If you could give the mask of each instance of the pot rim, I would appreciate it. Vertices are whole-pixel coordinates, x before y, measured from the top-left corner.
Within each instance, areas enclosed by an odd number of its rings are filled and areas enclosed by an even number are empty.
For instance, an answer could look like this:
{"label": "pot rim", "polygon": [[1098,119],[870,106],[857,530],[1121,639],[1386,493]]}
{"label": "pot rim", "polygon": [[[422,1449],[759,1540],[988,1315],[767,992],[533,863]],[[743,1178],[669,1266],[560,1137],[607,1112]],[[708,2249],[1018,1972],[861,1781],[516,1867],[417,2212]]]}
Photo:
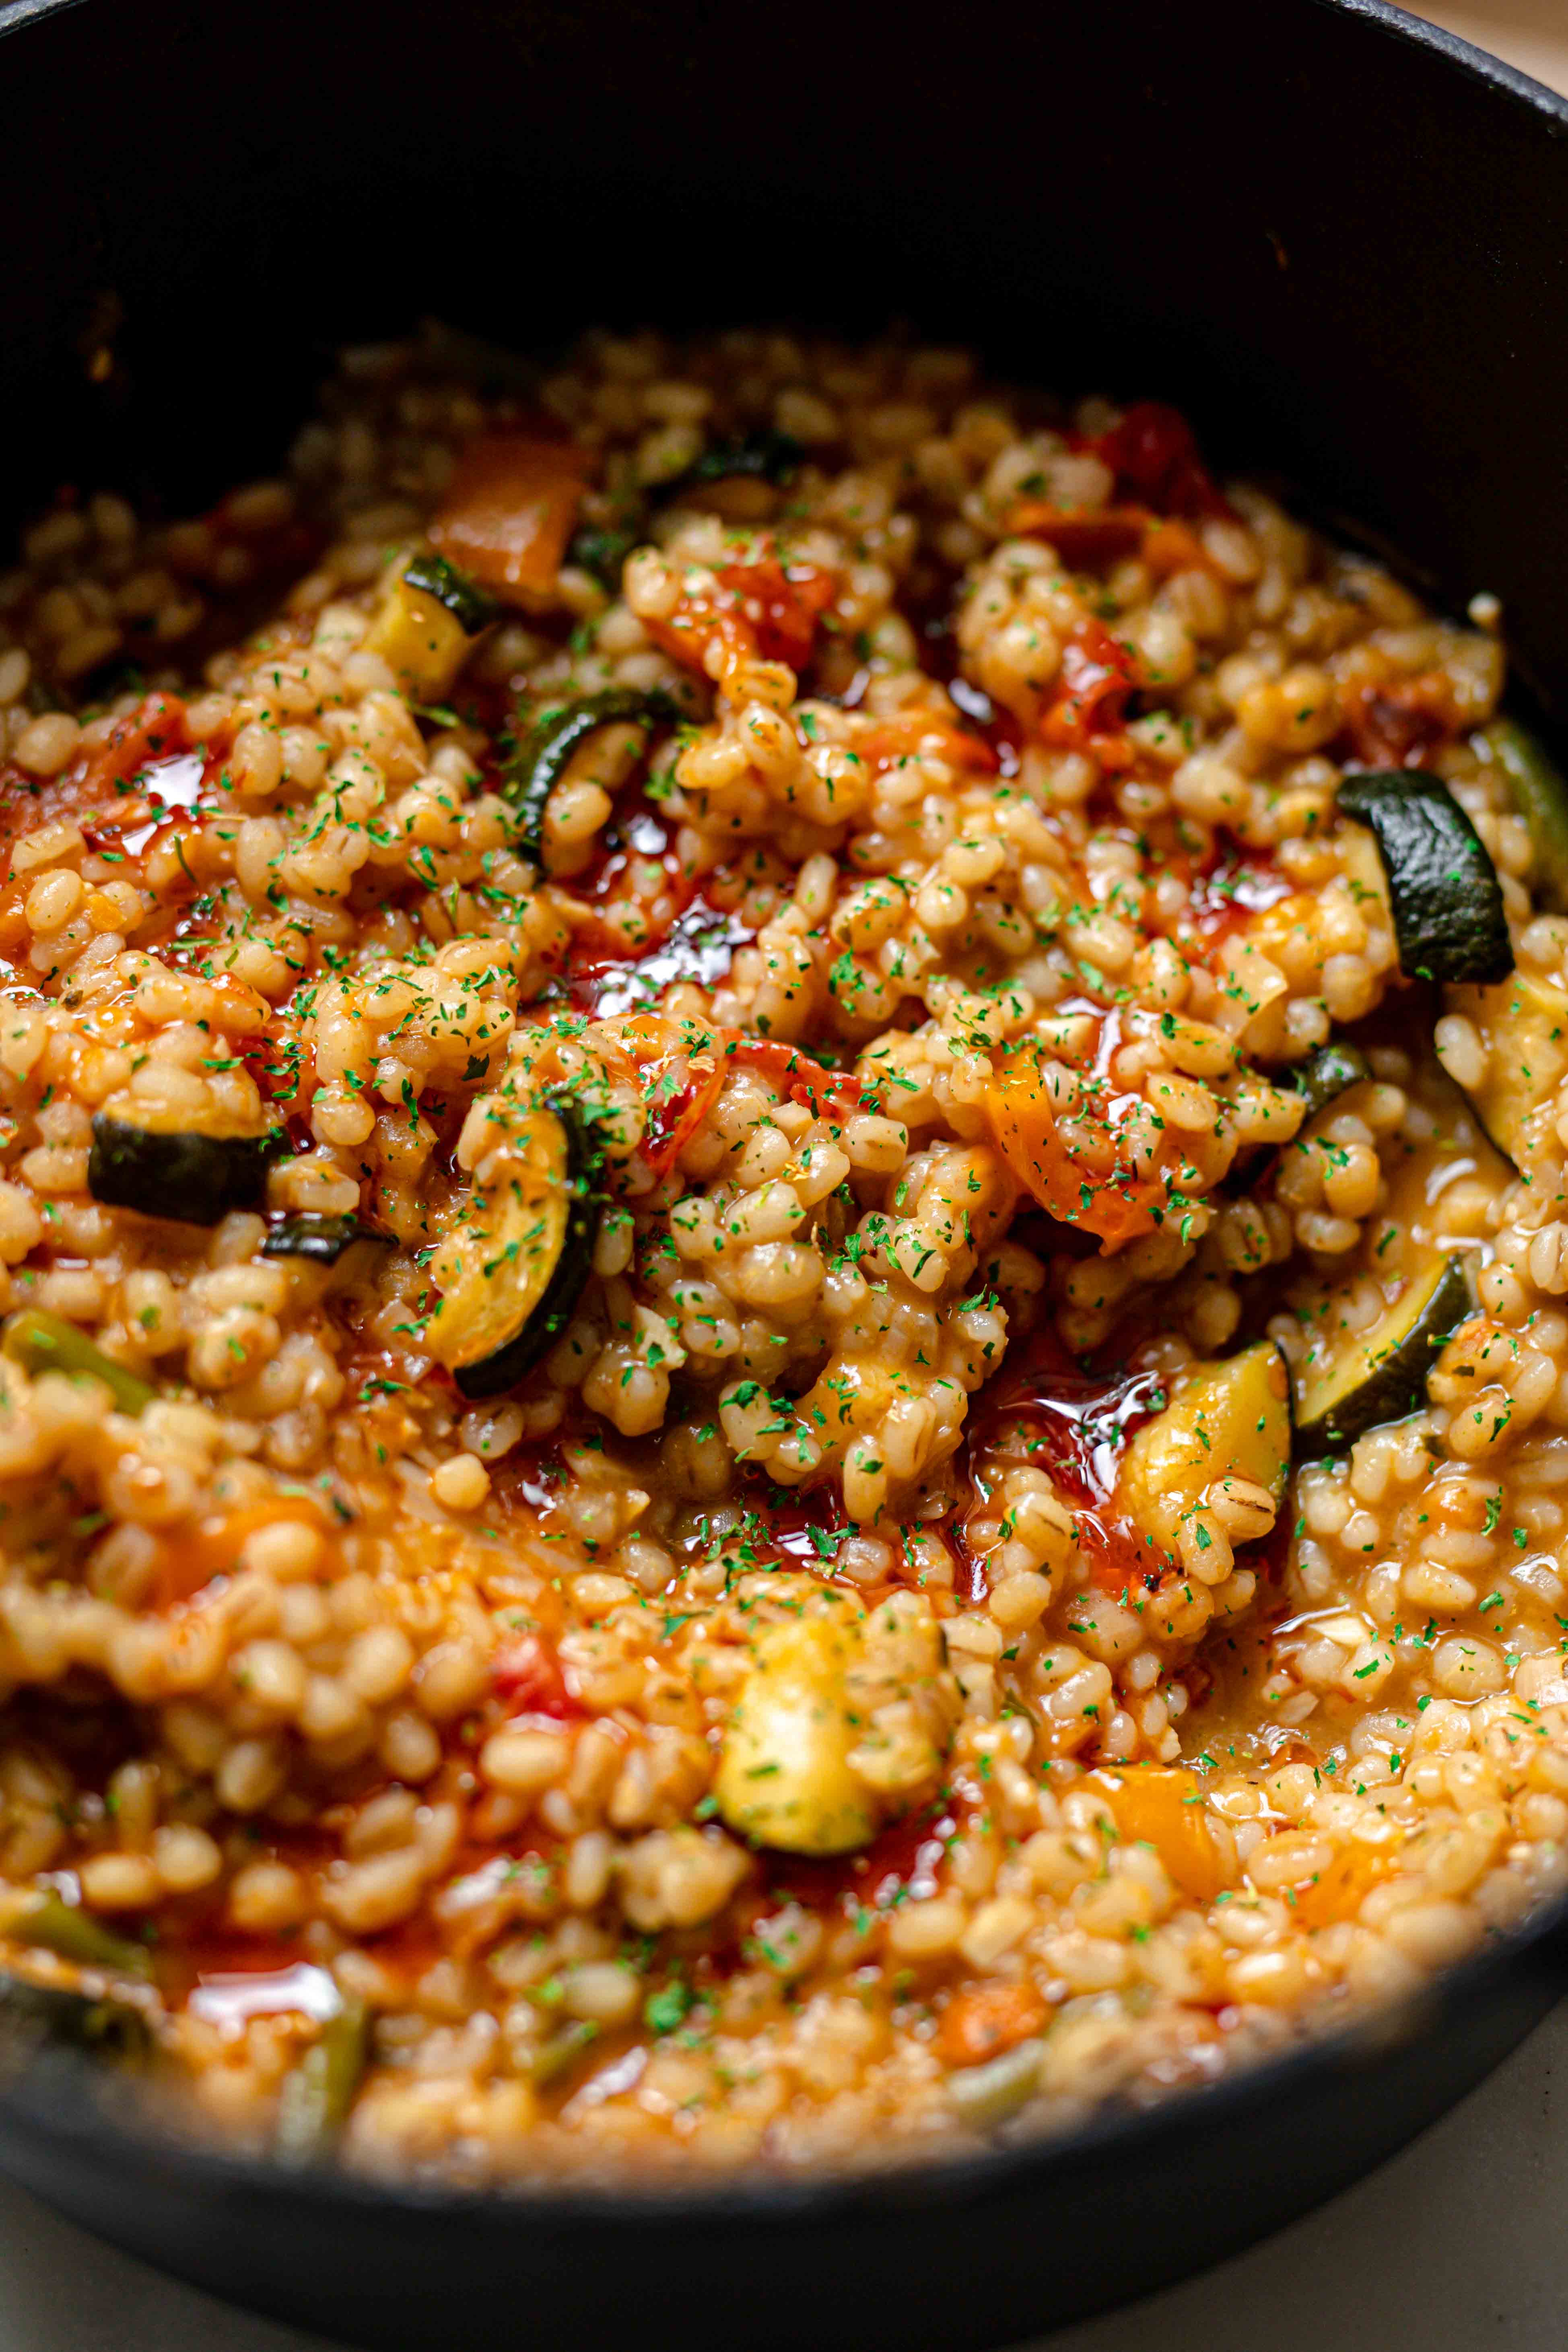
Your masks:
{"label": "pot rim", "polygon": [[[978,2201],[1049,2179],[1055,2168],[1109,2158],[1124,2147],[1183,2142],[1196,2120],[1211,2130],[1236,2126],[1255,2110],[1284,2102],[1312,2077],[1369,2066],[1395,2046],[1443,2032],[1459,2011],[1495,1996],[1505,1980],[1526,1968],[1568,1985],[1568,1887],[1476,1952],[1439,1971],[1415,1993],[1325,2031],[1306,2031],[1281,2053],[1239,2064],[1213,2083],[1186,2085],[1144,2105],[1106,2102],[1079,2125],[962,2153],[911,2157],[882,2168],[790,2175],[756,2168],[731,2176],[493,2189],[354,2173],[334,2164],[302,2171],[171,2130],[149,2109],[132,2122],[102,2096],[101,2061],[52,2047],[0,2090],[0,2144],[8,2133],[68,2147],[89,2143],[99,2160],[160,2170],[170,2184],[274,2203],[300,2198],[340,2210],[516,2228],[521,2220],[560,2229],[751,2222],[793,2229]],[[1384,0],[1310,0],[1324,12],[1359,20],[1406,48],[1420,49],[1546,121],[1552,135],[1568,131],[1568,99],[1472,42]],[[0,40],[88,4],[89,0],[0,0]]]}

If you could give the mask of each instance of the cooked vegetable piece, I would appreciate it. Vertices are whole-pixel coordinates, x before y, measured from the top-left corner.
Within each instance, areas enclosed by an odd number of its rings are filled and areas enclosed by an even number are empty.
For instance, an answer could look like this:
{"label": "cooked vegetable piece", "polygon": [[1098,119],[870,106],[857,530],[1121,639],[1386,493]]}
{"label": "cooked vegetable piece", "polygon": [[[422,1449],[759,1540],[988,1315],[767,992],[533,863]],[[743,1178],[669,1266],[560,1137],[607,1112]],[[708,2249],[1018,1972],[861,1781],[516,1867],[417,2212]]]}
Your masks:
{"label": "cooked vegetable piece", "polygon": [[1164,1410],[1137,1433],[1121,1462],[1116,1490],[1118,1501],[1154,1549],[1175,1556],[1182,1522],[1200,1508],[1206,1489],[1226,1476],[1244,1478],[1266,1488],[1278,1505],[1284,1492],[1291,1452],[1289,1383],[1286,1361],[1273,1340],[1263,1340],[1226,1360],[1198,1367],[1184,1378]]}
{"label": "cooked vegetable piece", "polygon": [[150,2039],[147,2022],[139,2011],[121,2000],[81,1993],[65,1986],[39,1984],[26,1977],[0,1970],[0,2041],[19,2037],[83,2049],[101,2058],[130,2059],[145,2054]]}
{"label": "cooked vegetable piece", "polygon": [[441,555],[426,552],[412,557],[391,583],[364,645],[389,663],[405,691],[424,701],[446,693],[480,635],[498,615],[495,604]]}
{"label": "cooked vegetable piece", "polygon": [[1307,1121],[1313,1119],[1342,1093],[1372,1077],[1370,1064],[1359,1047],[1346,1040],[1331,1038],[1285,1075],[1284,1083],[1304,1098]]}
{"label": "cooked vegetable piece", "polygon": [[1454,1330],[1474,1309],[1465,1257],[1458,1254],[1445,1258],[1436,1254],[1404,1286],[1397,1299],[1371,1328],[1350,1332],[1314,1326],[1310,1355],[1295,1377],[1296,1457],[1310,1459],[1345,1452],[1363,1432],[1378,1424],[1405,1417],[1423,1404],[1427,1374]]}
{"label": "cooked vegetable piece", "polygon": [[725,480],[746,478],[763,481],[775,488],[786,486],[799,468],[805,452],[791,436],[764,427],[737,439],[715,444],[679,475],[656,488],[652,496],[663,501],[685,492]]}
{"label": "cooked vegetable piece", "polygon": [[730,1827],[756,1844],[803,1854],[824,1855],[847,1852],[869,1841],[878,1825],[869,1790],[847,1760],[865,1727],[851,1701],[849,1678],[859,1660],[863,1643],[861,1621],[847,1604],[842,1611],[766,1625],[753,1638],[750,1668],[742,1682],[725,1736],[715,1792],[721,1815]]}
{"label": "cooked vegetable piece", "polygon": [[156,1393],[151,1385],[97,1349],[77,1328],[61,1317],[38,1309],[25,1309],[9,1318],[5,1327],[3,1351],[32,1375],[52,1370],[73,1376],[89,1376],[108,1387],[120,1412],[138,1416]]}
{"label": "cooked vegetable piece", "polygon": [[637,542],[632,532],[586,526],[574,533],[567,551],[567,562],[590,573],[612,596],[619,592],[625,559]]}
{"label": "cooked vegetable piece", "polygon": [[430,1268],[441,1294],[426,1329],[431,1353],[452,1371],[461,1393],[474,1401],[497,1394],[520,1381],[563,1331],[589,1275],[600,1207],[590,1179],[595,1156],[589,1129],[571,1097],[561,1090],[528,1106],[499,1094],[489,1097],[493,1131],[476,1181]]}
{"label": "cooked vegetable piece", "polygon": [[588,2020],[574,2020],[563,2025],[539,2046],[529,2067],[530,2077],[537,2087],[542,2087],[564,2076],[601,2036],[601,2027]]}
{"label": "cooked vegetable piece", "polygon": [[955,2071],[948,2077],[948,2089],[960,2120],[975,2132],[994,2130],[1022,2108],[1040,2089],[1040,2072],[1045,2045],[1040,2039],[1031,2039],[985,2063]]}
{"label": "cooked vegetable piece", "polygon": [[1513,956],[1499,879],[1491,860],[1470,819],[1441,779],[1416,770],[1349,771],[1339,791],[1339,811],[1372,828],[1387,884],[1401,970],[1409,978],[1450,982],[1496,982],[1513,969]]}
{"label": "cooked vegetable piece", "polygon": [[1083,1784],[1086,1791],[1106,1801],[1123,1841],[1152,1845],[1174,1885],[1194,1901],[1211,1902],[1225,1884],[1225,1867],[1205,1811],[1203,1782],[1186,1767],[1141,1764],[1125,1768],[1108,1768],[1089,1772]]}
{"label": "cooked vegetable piece", "polygon": [[163,1127],[139,1109],[134,1118],[99,1112],[93,1116],[88,1181],[92,1197],[102,1204],[126,1207],[153,1217],[211,1227],[234,1211],[259,1211],[265,1204],[268,1168],[286,1140],[281,1128],[227,1137]]}
{"label": "cooked vegetable piece", "polygon": [[323,2024],[316,2041],[283,2080],[274,2133],[274,2152],[281,2160],[300,2165],[322,2160],[331,2154],[351,2110],[368,2060],[370,2019],[363,2002],[346,1999],[339,2011]]}
{"label": "cooked vegetable piece", "polygon": [[391,1238],[364,1226],[351,1213],[333,1215],[312,1212],[301,1212],[286,1217],[271,1228],[262,1244],[261,1255],[270,1258],[301,1258],[332,1267],[360,1244],[391,1246]]}
{"label": "cooked vegetable piece", "polygon": [[1568,782],[1534,734],[1511,718],[1494,719],[1479,740],[1507,776],[1517,808],[1528,825],[1535,853],[1535,869],[1531,878],[1532,896],[1561,912],[1568,909]]}
{"label": "cooked vegetable piece", "polygon": [[1154,1230],[1164,1213],[1167,1192],[1160,1182],[1119,1161],[1105,1173],[1105,1144],[1116,1145],[1116,1131],[1105,1118],[1094,1116],[1098,1105],[1088,1095],[1077,1117],[1058,1120],[1052,1102],[1048,1052],[1025,1040],[1003,1054],[985,1096],[986,1113],[996,1145],[1016,1178],[1051,1215],[1098,1237],[1106,1255]]}
{"label": "cooked vegetable piece", "polygon": [[469,577],[505,602],[531,608],[544,602],[552,589],[574,525],[591,460],[574,443],[540,440],[514,432],[478,436],[461,452],[443,503],[427,528],[432,545]]}
{"label": "cooked vegetable piece", "polygon": [[45,1893],[0,1927],[0,1935],[11,1942],[48,1951],[78,1964],[142,1977],[151,1974],[151,1960],[147,1949],[107,1929],[93,1916],[51,1891]]}
{"label": "cooked vegetable piece", "polygon": [[577,751],[599,728],[622,721],[674,726],[680,715],[670,697],[659,691],[622,688],[605,690],[546,716],[530,733],[510,764],[501,790],[517,816],[517,845],[520,853],[542,867],[544,826],[550,798]]}
{"label": "cooked vegetable piece", "polygon": [[1479,1083],[1465,1091],[1487,1135],[1523,1174],[1534,1143],[1548,1141],[1557,1150],[1552,1120],[1552,1099],[1568,1068],[1568,992],[1537,975],[1516,971],[1510,979],[1489,988],[1453,988],[1446,992],[1447,1010],[1472,1021],[1486,1050],[1485,1072]]}

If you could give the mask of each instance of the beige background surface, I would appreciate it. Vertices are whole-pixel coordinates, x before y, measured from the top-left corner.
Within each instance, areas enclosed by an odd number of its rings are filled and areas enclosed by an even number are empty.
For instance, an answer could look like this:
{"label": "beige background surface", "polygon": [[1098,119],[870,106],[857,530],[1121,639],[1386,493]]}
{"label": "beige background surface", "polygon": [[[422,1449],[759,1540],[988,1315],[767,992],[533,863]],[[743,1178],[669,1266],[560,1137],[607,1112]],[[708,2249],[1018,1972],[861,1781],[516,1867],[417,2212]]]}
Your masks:
{"label": "beige background surface", "polygon": [[[1044,2337],[1032,2352],[1562,2352],[1568,2330],[1568,2006],[1563,2007],[1480,2091],[1373,2179],[1270,2242],[1202,2278],[1122,2313]],[[110,2252],[0,2181],[0,2352],[327,2352],[315,2339],[239,2315]],[[1420,12],[1568,92],[1568,0],[1470,0],[1470,5]],[[460,2281],[453,2281],[453,2352],[468,2352],[474,2339],[462,2324]],[[519,2313],[519,2341],[527,2340],[528,2314]]]}
{"label": "beige background surface", "polygon": [[1552,87],[1568,92],[1568,0],[1472,0],[1463,6],[1429,6],[1414,11],[1493,52]]}

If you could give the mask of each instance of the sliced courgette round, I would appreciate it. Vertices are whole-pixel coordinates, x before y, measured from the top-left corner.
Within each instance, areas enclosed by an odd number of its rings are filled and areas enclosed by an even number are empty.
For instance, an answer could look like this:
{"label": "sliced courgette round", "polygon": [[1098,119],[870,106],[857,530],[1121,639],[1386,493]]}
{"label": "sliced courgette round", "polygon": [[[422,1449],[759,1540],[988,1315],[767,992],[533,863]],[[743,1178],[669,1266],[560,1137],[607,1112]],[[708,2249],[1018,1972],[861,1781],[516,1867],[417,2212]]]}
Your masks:
{"label": "sliced courgette round", "polygon": [[1531,881],[1535,898],[1560,911],[1568,910],[1568,782],[1536,737],[1515,719],[1501,717],[1490,722],[1479,740],[1492,760],[1505,773],[1518,811],[1525,819],[1535,851],[1536,869]]}
{"label": "sliced courgette round", "polygon": [[668,482],[657,486],[651,494],[656,500],[666,501],[682,493],[730,479],[743,478],[764,481],[775,488],[785,487],[793,478],[805,457],[803,446],[789,435],[764,427],[737,439],[718,443],[704,452],[691,466]]}
{"label": "sliced courgette round", "polygon": [[1405,1286],[1398,1298],[1371,1328],[1352,1332],[1335,1326],[1331,1305],[1310,1334],[1310,1352],[1295,1376],[1295,1453],[1299,1460],[1345,1453],[1367,1429],[1405,1417],[1424,1404],[1427,1375],[1453,1331],[1475,1310],[1465,1255],[1434,1255]]}
{"label": "sliced courgette round", "polygon": [[259,1211],[265,1203],[268,1167],[288,1143],[283,1129],[275,1128],[250,1134],[212,1135],[163,1124],[139,1108],[133,1118],[100,1111],[93,1117],[88,1188],[98,1202],[132,1209],[152,1217],[211,1227],[234,1211]]}
{"label": "sliced courgette round", "polygon": [[468,1399],[482,1400],[517,1385],[567,1327],[590,1272],[601,1207],[592,1181],[595,1153],[589,1128],[573,1099],[559,1090],[534,1104],[520,1104],[499,1093],[488,1099],[495,1136],[481,1164],[486,1181],[472,1188],[430,1265],[441,1295],[426,1328],[426,1344]]}
{"label": "sliced courgette round", "polygon": [[621,688],[589,696],[547,716],[529,732],[506,771],[500,792],[515,814],[518,853],[542,868],[544,826],[550,798],[577,750],[601,727],[624,721],[674,726],[681,716],[671,698],[660,691]]}
{"label": "sliced courgette round", "polygon": [[1446,982],[1496,982],[1512,971],[1513,955],[1498,875],[1471,821],[1441,778],[1415,770],[1347,771],[1337,799],[1341,813],[1372,828],[1388,889],[1401,971],[1407,978]]}
{"label": "sliced courgette round", "polygon": [[1465,1092],[1489,1138],[1522,1174],[1539,1129],[1551,1130],[1550,1112],[1560,1084],[1568,1070],[1568,992],[1538,976],[1516,971],[1509,980],[1489,988],[1457,987],[1445,992],[1447,1011],[1465,1015],[1474,1024],[1487,1049],[1486,1071],[1480,1084]]}
{"label": "sliced courgette round", "polygon": [[407,693],[426,700],[448,689],[477,639],[497,618],[498,608],[490,598],[446,558],[428,551],[414,555],[394,580],[364,641],[366,649],[385,658]]}
{"label": "sliced courgette round", "polygon": [[1136,1433],[1122,1460],[1116,1486],[1117,1501],[1157,1553],[1176,1554],[1182,1523],[1199,1508],[1207,1487],[1230,1475],[1265,1486],[1278,1505],[1283,1496],[1291,1456],[1290,1385],[1287,1362],[1273,1340],[1261,1340],[1226,1360],[1195,1367],[1182,1376],[1164,1409]]}
{"label": "sliced courgette round", "polygon": [[1285,1073],[1282,1083],[1304,1098],[1306,1110],[1303,1125],[1315,1118],[1352,1087],[1369,1080],[1373,1074],[1365,1055],[1349,1040],[1331,1038],[1300,1064]]}
{"label": "sliced courgette round", "polygon": [[103,1353],[66,1318],[41,1309],[23,1309],[7,1318],[0,1346],[3,1353],[35,1377],[46,1371],[58,1371],[70,1378],[91,1377],[109,1389],[118,1412],[132,1416],[141,1414],[156,1392],[147,1381]]}
{"label": "sliced courgette round", "polygon": [[353,1213],[332,1215],[313,1212],[304,1212],[287,1216],[272,1226],[262,1244],[261,1255],[269,1258],[301,1258],[324,1266],[335,1266],[358,1244],[389,1245],[391,1238],[363,1226]]}

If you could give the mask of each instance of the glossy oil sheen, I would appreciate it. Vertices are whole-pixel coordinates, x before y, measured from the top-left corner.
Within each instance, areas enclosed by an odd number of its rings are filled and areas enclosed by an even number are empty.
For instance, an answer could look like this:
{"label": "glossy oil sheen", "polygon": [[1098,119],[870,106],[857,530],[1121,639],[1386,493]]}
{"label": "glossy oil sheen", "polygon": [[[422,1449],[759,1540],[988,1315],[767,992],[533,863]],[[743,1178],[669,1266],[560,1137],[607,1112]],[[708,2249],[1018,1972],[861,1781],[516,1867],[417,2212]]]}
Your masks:
{"label": "glossy oil sheen", "polygon": [[[400,331],[426,310],[523,348],[590,323],[742,323],[771,316],[873,333],[893,320],[981,349],[998,370],[1069,390],[1096,386],[1179,401],[1224,464],[1279,477],[1310,511],[1399,556],[1422,591],[1454,610],[1484,587],[1503,598],[1514,660],[1560,735],[1568,714],[1568,604],[1558,578],[1568,527],[1562,387],[1568,379],[1568,105],[1373,0],[1110,0],[1085,9],[817,0],[746,10],[700,0],[18,0],[0,13],[9,231],[0,260],[5,525],[71,483],[121,488],[186,512],[277,461],[337,342]],[[274,2172],[163,2144],[105,2115],[74,2060],[52,2053],[0,2098],[0,2164],[78,2219],[207,2287],[348,2341],[385,2347],[636,2341],[641,2352],[736,2340],[759,2352],[940,2352],[1012,2340],[1155,2286],[1275,2227],[1379,2161],[1479,2079],[1543,2014],[1563,1982],[1563,1929],[1552,1919],[1441,1982],[1414,2013],[1144,2115],[1106,2116],[1075,2138],[876,2179],[707,2185],[683,2200],[489,2200]]]}

